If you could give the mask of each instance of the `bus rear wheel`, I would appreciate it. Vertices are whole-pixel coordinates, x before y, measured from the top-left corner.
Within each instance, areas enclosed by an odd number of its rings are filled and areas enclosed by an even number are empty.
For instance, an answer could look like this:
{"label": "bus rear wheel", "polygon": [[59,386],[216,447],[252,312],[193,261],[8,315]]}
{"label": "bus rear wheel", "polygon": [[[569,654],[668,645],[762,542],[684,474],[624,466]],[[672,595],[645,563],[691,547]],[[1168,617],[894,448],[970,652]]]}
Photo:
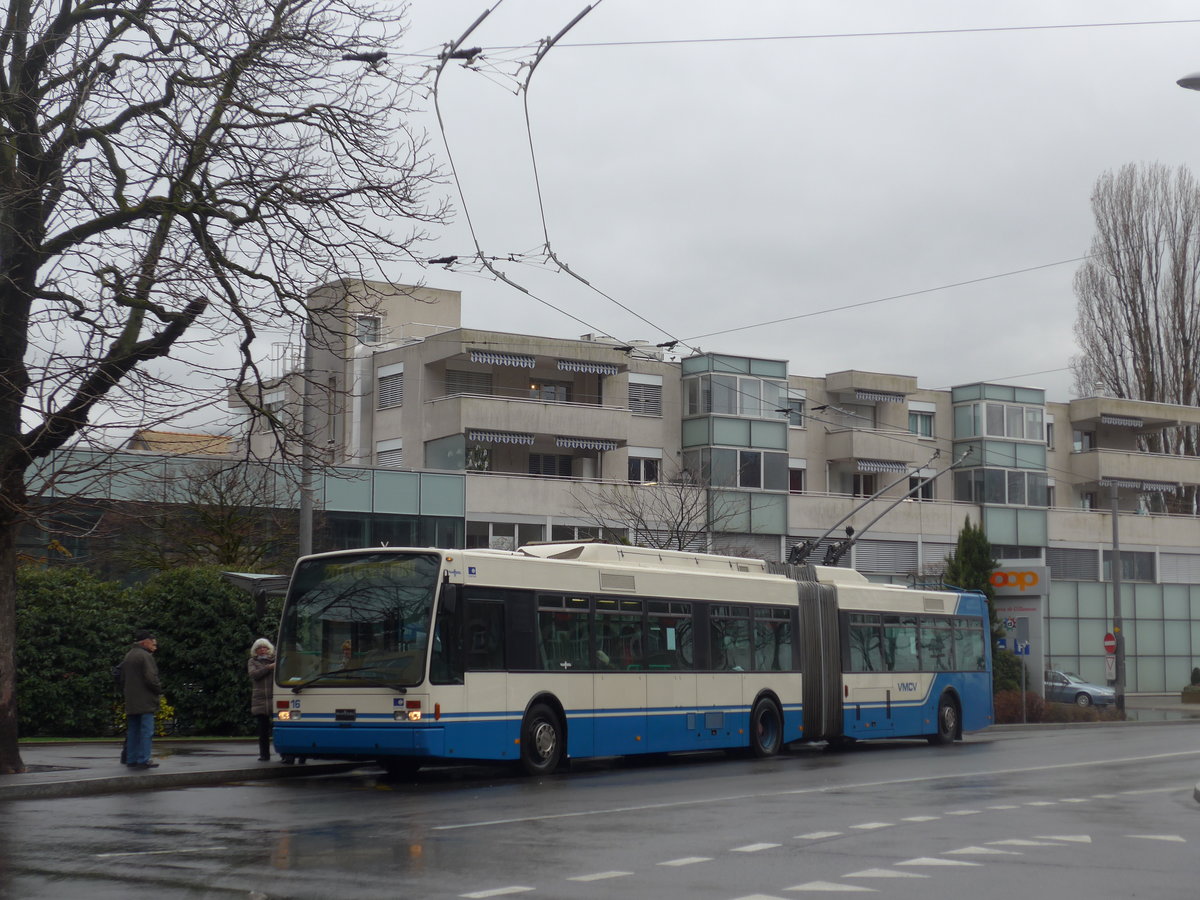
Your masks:
{"label": "bus rear wheel", "polygon": [[782,745],[783,730],[782,715],[777,705],[772,700],[762,699],[755,704],[750,717],[750,746],[753,756],[761,758],[777,755]]}
{"label": "bus rear wheel", "polygon": [[959,711],[956,701],[950,695],[946,694],[939,699],[936,723],[937,731],[927,737],[928,743],[936,745],[944,745],[952,743],[957,738],[959,727]]}
{"label": "bus rear wheel", "polygon": [[521,731],[521,767],[527,775],[536,776],[551,774],[559,768],[563,754],[563,725],[557,713],[547,705],[538,703],[531,707],[524,718]]}

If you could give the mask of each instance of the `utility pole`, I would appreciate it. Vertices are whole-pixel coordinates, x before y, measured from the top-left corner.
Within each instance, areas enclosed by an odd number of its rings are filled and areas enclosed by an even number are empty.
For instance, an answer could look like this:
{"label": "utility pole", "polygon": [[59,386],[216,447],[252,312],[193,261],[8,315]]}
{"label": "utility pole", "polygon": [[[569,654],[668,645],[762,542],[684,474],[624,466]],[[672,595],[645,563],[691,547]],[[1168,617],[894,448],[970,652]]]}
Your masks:
{"label": "utility pole", "polygon": [[1125,691],[1126,675],[1125,640],[1121,602],[1121,564],[1119,530],[1118,484],[1115,480],[1110,483],[1110,491],[1113,541],[1112,542],[1111,575],[1113,594],[1113,632],[1116,642],[1115,658],[1116,672],[1116,708],[1123,715],[1125,711]]}
{"label": "utility pole", "polygon": [[310,555],[313,550],[314,486],[314,464],[312,446],[313,438],[313,418],[311,381],[313,372],[312,323],[310,312],[302,330],[303,348],[303,359],[301,375],[300,483],[298,537],[298,551],[300,556]]}

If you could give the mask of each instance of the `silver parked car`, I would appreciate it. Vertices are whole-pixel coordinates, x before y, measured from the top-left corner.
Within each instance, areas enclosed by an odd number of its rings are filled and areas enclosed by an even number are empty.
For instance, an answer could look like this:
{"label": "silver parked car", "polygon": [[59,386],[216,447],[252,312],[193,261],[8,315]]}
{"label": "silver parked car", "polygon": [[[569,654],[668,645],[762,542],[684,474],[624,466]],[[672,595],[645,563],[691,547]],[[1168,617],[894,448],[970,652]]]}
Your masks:
{"label": "silver parked car", "polygon": [[1116,692],[1111,688],[1087,682],[1074,673],[1057,670],[1046,670],[1044,679],[1045,698],[1050,701],[1072,703],[1084,707],[1093,705],[1104,706],[1115,704]]}

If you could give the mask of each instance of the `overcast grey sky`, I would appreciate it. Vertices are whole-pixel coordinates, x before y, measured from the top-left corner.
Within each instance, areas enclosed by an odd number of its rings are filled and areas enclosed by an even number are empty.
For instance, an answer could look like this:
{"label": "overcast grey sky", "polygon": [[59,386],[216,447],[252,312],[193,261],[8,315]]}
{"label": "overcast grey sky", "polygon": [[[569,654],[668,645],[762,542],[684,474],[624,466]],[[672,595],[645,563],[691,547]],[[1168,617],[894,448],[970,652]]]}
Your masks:
{"label": "overcast grey sky", "polygon": [[[848,368],[914,375],[925,388],[997,379],[1046,388],[1052,401],[1072,397],[1068,361],[1075,352],[1073,275],[1091,240],[1090,192],[1099,173],[1135,161],[1200,167],[1200,94],[1178,88],[1174,80],[1200,68],[1200,6],[1180,0],[1074,0],[972,4],[934,0],[790,0],[602,0],[540,61],[527,96],[549,242],[561,259],[621,306],[565,276],[529,263],[501,263],[499,268],[563,314],[477,272],[406,266],[383,276],[461,290],[465,326],[574,338],[594,328],[624,340],[681,340],[702,350],[788,359],[792,373],[817,376]],[[501,257],[541,248],[544,238],[518,77],[542,38],[555,34],[585,6],[584,0],[504,0],[463,46],[485,48],[475,71],[453,63],[442,75],[439,96],[449,147],[482,252]],[[386,64],[409,64],[455,39],[496,0],[411,0],[407,41]],[[449,184],[458,215],[426,249],[428,258],[475,252],[455,187]],[[435,119],[428,119],[432,150],[447,159]]]}

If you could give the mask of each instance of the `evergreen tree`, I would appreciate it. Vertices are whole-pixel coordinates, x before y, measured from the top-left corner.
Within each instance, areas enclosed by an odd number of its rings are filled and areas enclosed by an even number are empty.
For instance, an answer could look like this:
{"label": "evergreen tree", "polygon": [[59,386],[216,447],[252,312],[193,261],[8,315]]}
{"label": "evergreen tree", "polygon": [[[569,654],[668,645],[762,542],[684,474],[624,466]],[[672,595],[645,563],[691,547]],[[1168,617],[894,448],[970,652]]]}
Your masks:
{"label": "evergreen tree", "polygon": [[[981,525],[973,525],[968,516],[959,534],[955,553],[946,559],[946,567],[943,577],[946,586],[980,592],[986,597],[989,614],[990,628],[994,648],[996,639],[1003,636],[994,606],[994,591],[990,579],[998,564],[992,556],[991,546]],[[993,691],[1018,690],[1020,686],[1022,662],[1013,652],[993,649]]]}

